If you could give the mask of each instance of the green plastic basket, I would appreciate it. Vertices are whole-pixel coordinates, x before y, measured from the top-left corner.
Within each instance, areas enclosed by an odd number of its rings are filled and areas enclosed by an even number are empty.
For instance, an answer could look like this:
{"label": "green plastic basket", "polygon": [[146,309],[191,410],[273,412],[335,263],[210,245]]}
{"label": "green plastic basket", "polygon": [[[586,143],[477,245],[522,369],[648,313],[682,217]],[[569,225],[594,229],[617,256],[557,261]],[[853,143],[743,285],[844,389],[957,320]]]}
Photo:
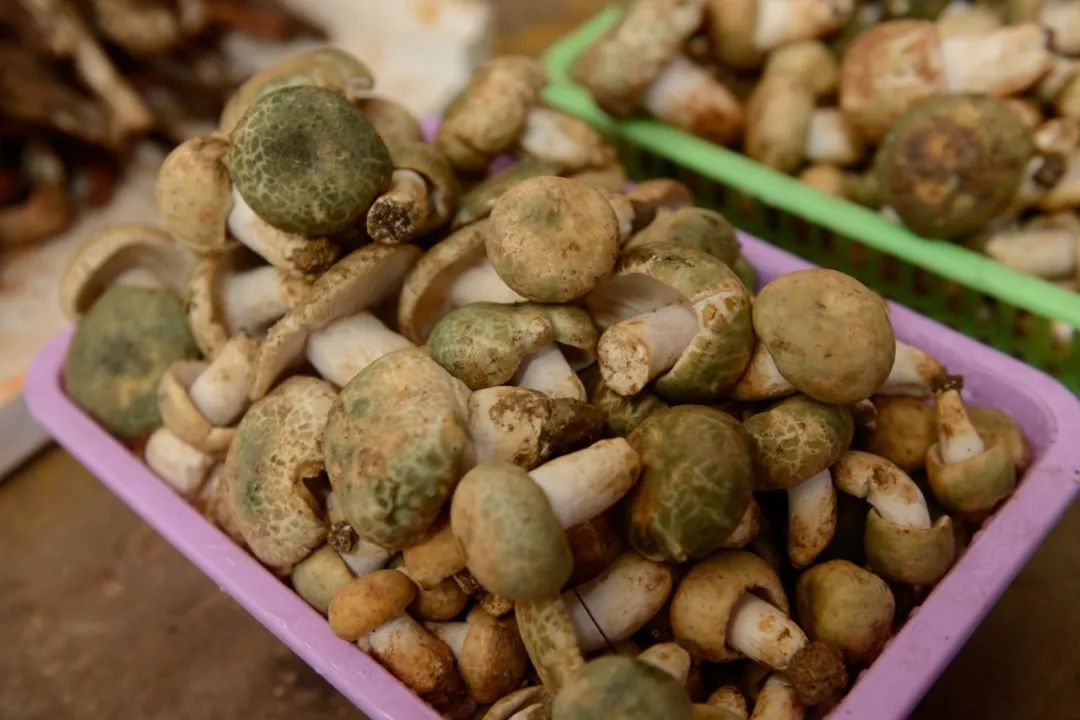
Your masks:
{"label": "green plastic basket", "polygon": [[550,79],[544,97],[551,106],[583,119],[602,131],[619,152],[629,174],[635,178],[666,176],[681,180],[694,191],[699,202],[723,212],[736,226],[819,264],[849,273],[883,294],[1042,369],[1062,380],[1075,393],[1080,393],[1080,341],[1066,328],[1080,328],[1080,296],[1043,280],[1017,273],[979,254],[949,242],[923,238],[861,206],[817,192],[797,180],[746,157],[652,119],[639,118],[617,121],[599,109],[587,91],[573,80],[570,73],[578,56],[617,19],[618,11],[610,7],[552,46],[541,58]]}

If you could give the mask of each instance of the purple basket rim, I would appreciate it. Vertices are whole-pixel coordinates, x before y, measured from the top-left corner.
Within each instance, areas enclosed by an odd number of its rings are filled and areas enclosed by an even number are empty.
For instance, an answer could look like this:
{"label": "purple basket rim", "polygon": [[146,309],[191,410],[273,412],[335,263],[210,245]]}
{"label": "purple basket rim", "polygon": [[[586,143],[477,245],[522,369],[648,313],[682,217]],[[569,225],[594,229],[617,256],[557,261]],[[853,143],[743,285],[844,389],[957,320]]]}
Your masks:
{"label": "purple basket rim", "polygon": [[[983,527],[949,573],[924,600],[870,668],[862,673],[839,705],[828,715],[829,719],[900,720],[909,714],[1080,491],[1080,444],[1070,444],[1064,432],[1080,425],[1080,401],[1050,376],[897,304],[889,305],[900,339],[916,334],[945,343],[980,372],[1002,378],[1014,392],[1037,404],[1041,415],[1050,421],[1044,445],[1015,493]],[[28,373],[24,394],[31,413],[46,430],[140,516],[289,647],[374,720],[421,720],[439,716],[371,657],[333,635],[325,619],[161,481],[134,455],[67,399],[61,384],[62,365],[73,330],[69,328],[56,336],[38,353]],[[740,233],[745,256],[758,270],[763,280],[813,265],[747,234]]]}

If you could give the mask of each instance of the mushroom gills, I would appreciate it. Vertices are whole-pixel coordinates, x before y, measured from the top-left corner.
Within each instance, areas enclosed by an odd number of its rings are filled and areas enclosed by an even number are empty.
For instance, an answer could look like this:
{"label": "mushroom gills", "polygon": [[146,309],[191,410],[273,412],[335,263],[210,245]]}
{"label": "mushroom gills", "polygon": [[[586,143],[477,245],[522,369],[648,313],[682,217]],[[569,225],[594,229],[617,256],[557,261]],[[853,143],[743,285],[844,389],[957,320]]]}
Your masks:
{"label": "mushroom gills", "polygon": [[370,312],[361,311],[352,315],[332,322],[326,326],[312,331],[308,338],[306,353],[308,359],[318,371],[322,377],[339,386],[344,386],[363,369],[382,356],[397,350],[414,347],[410,341],[387,327],[383,322]]}
{"label": "mushroom gills", "polygon": [[587,396],[583,385],[575,372],[571,367],[556,343],[550,343],[535,353],[523,359],[510,383],[520,387],[536,390],[554,398],[567,398],[585,401]]}
{"label": "mushroom gills", "polygon": [[145,450],[146,463],[154,472],[179,493],[189,497],[197,493],[215,463],[212,457],[187,444],[166,428],[160,427],[149,436]]}
{"label": "mushroom gills", "polygon": [[904,527],[925,528],[931,527],[929,512],[924,496],[918,486],[909,476],[888,460],[865,452],[848,451],[833,468],[837,488],[856,497],[864,498],[885,520]]}
{"label": "mushroom gills", "polygon": [[476,261],[460,272],[451,285],[448,295],[451,308],[456,308],[479,302],[489,302],[507,304],[526,302],[525,298],[509,287],[498,274],[493,264],[483,255],[479,255]]}
{"label": "mushroom gills", "polygon": [[699,331],[698,317],[690,305],[681,304],[664,306],[609,327],[603,334],[598,345],[600,365],[605,382],[618,393],[627,396],[634,395],[643,390],[648,383],[674,366]]}
{"label": "mushroom gills", "polygon": [[787,545],[789,556],[794,567],[807,567],[829,545],[835,533],[837,520],[837,497],[830,470],[827,468],[787,491],[789,524]]}

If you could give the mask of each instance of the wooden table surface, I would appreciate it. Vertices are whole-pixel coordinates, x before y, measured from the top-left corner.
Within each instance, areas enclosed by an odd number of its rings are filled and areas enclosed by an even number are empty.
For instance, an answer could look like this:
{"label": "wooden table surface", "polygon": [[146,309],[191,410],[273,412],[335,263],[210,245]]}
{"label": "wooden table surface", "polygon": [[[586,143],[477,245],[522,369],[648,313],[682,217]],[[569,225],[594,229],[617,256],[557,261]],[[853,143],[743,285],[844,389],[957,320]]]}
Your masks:
{"label": "wooden table surface", "polygon": [[[0,485],[0,717],[4,720],[129,720],[363,718],[361,714],[150,529],[63,451],[53,446]],[[917,719],[1012,720],[1079,720],[1080,712],[1080,506],[1074,506],[1058,526],[913,715]],[[528,3],[506,0],[497,3],[500,21],[499,50],[534,54],[603,4],[600,0],[570,0]]]}

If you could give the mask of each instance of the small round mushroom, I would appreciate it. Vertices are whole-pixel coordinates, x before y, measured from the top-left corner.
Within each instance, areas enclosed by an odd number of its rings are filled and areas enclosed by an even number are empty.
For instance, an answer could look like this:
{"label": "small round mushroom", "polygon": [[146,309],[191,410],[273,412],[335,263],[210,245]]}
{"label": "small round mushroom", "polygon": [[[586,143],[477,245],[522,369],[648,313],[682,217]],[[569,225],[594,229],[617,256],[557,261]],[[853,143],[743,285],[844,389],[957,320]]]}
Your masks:
{"label": "small round mushroom", "polygon": [[706,556],[721,546],[738,527],[751,499],[752,468],[749,436],[739,423],[724,413],[704,406],[684,405],[660,411],[647,418],[629,437],[629,442],[639,455],[642,467],[642,478],[628,499],[629,539],[632,546],[647,557],[675,562]]}
{"label": "small round mushroom", "polygon": [[68,349],[63,372],[64,387],[67,394],[77,405],[91,415],[109,431],[124,441],[135,441],[143,438],[162,423],[157,402],[157,388],[162,376],[174,362],[197,356],[198,351],[188,329],[181,300],[165,290],[136,287],[120,283],[112,285],[97,298],[81,318]]}
{"label": "small round mushroom", "polygon": [[519,685],[525,674],[527,655],[513,620],[500,620],[477,607],[472,609],[464,622],[438,623],[425,623],[426,627],[450,647],[457,661],[457,667],[471,696],[478,702],[485,704],[492,703],[512,691]]}
{"label": "small round mushroom", "polygon": [[577,675],[556,694],[552,708],[552,720],[592,720],[603,717],[616,717],[622,720],[653,720],[660,717],[669,720],[692,720],[691,703],[686,691],[669,675],[643,661],[622,656],[605,656],[592,661],[585,665]]}
{"label": "small round mushroom", "polygon": [[786,44],[827,35],[842,28],[853,16],[857,3],[852,0],[805,0],[794,5],[774,0],[707,0],[708,31],[714,51],[721,62],[735,68],[748,69],[760,66],[769,52]]}
{"label": "small round mushroom", "polygon": [[448,577],[429,588],[418,586],[417,595],[409,609],[410,613],[417,618],[425,621],[440,622],[448,622],[459,616],[469,604],[470,598],[452,577]]}
{"label": "small round mushroom", "polygon": [[323,542],[329,530],[303,480],[317,477],[322,470],[322,431],[336,395],[327,383],[313,377],[295,376],[252,405],[238,425],[235,439],[226,458],[225,481],[232,513],[247,544],[259,560],[276,569],[288,570]]}
{"label": "small round mushroom", "polygon": [[328,545],[323,545],[293,567],[290,577],[294,589],[309,604],[321,613],[327,614],[332,601],[337,594],[353,581],[353,574],[335,549]]}
{"label": "small round mushroom", "polygon": [[1002,443],[988,444],[980,435],[968,415],[958,390],[950,387],[942,390],[935,397],[937,441],[926,453],[927,476],[933,494],[949,511],[976,516],[990,512],[1001,500],[1011,494],[1016,486],[1016,470],[1007,447]]}
{"label": "small round mushroom", "polygon": [[877,295],[851,277],[833,270],[818,268],[793,272],[773,280],[760,291],[753,304],[753,320],[754,332],[772,358],[779,372],[800,391],[821,402],[844,404],[867,398],[879,389],[887,379],[895,358],[895,339],[885,303]]}
{"label": "small round mushroom", "polygon": [[788,615],[787,598],[776,574],[766,562],[757,556],[744,551],[721,551],[696,564],[679,584],[671,604],[671,625],[677,639],[697,648],[702,660],[727,663],[744,655],[757,662],[782,672],[794,686],[800,702],[811,707],[827,702],[847,683],[841,652],[823,642],[810,640]]}
{"label": "small round mushroom", "polygon": [[505,192],[523,180],[536,177],[558,175],[560,167],[555,162],[538,158],[525,157],[501,170],[490,174],[478,182],[462,194],[450,226],[456,229],[487,217],[498,200]]}
{"label": "small round mushroom", "polygon": [[746,699],[741,691],[735,685],[723,685],[715,690],[708,698],[706,704],[727,710],[735,717],[741,720],[745,720],[749,713]]}
{"label": "small round mushroom", "polygon": [[796,600],[798,619],[809,637],[829,643],[842,651],[847,662],[859,665],[869,664],[880,652],[891,635],[895,608],[895,600],[887,584],[878,576],[845,560],[838,559],[826,562],[808,569],[800,576],[796,588]]}
{"label": "small round mushroom", "polygon": [[228,139],[220,132],[187,139],[169,153],[158,172],[156,190],[157,207],[167,229],[175,240],[194,252],[205,255],[224,251],[227,241],[226,220],[232,209],[231,181],[223,160],[228,148]]}
{"label": "small round mushroom", "polygon": [[366,228],[369,235],[378,242],[393,244],[410,241],[431,233],[449,221],[455,207],[460,188],[452,167],[442,153],[422,141],[392,143],[389,148],[394,167],[389,188],[375,199],[367,213]]}
{"label": "small round mushroom", "polygon": [[454,536],[448,517],[442,517],[431,525],[423,538],[403,550],[404,565],[415,582],[422,588],[431,588],[466,568],[466,555]]}
{"label": "small round mushroom", "polygon": [[371,311],[395,296],[401,282],[421,254],[420,248],[410,245],[391,246],[372,244],[353,251],[318,278],[300,301],[268,330],[256,357],[252,397],[261,397],[288,368],[306,358],[324,378],[339,386],[344,386],[363,369],[385,354],[413,346],[408,340],[389,328]]}
{"label": "small round mushroom", "polygon": [[867,564],[874,573],[889,581],[920,585],[933,585],[947,572],[955,557],[955,540],[952,519],[945,514],[932,524],[926,502],[917,485],[899,468],[885,459],[862,451],[848,451],[832,468],[835,485],[840,491],[867,500],[871,506],[867,516],[864,543]]}
{"label": "small round mushroom", "polygon": [[867,451],[885,458],[907,473],[923,468],[927,452],[936,439],[934,411],[920,398],[908,396],[878,396],[873,399],[876,415],[873,426],[863,444]]}

